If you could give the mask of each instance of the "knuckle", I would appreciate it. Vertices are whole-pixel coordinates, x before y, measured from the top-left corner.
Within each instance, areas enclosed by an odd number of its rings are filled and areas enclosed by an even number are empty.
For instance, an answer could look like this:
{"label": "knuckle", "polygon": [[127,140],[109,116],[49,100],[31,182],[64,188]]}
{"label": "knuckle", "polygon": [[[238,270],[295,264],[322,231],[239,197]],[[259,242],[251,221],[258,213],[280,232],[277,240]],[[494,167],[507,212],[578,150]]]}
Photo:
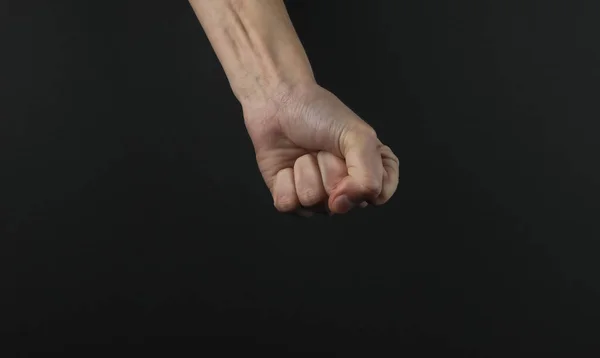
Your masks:
{"label": "knuckle", "polygon": [[373,140],[377,140],[378,137],[376,132],[375,129],[368,125],[368,124],[364,123],[352,129],[354,130],[349,131],[348,136],[353,139]]}
{"label": "knuckle", "polygon": [[371,177],[367,177],[369,178],[364,178],[362,182],[361,183],[361,187],[364,195],[368,198],[374,198],[380,195],[380,194],[382,190],[382,181],[377,179],[378,178]]}
{"label": "knuckle", "polygon": [[373,127],[367,126],[364,130],[364,136],[369,139],[377,139],[377,133]]}
{"label": "knuckle", "polygon": [[295,210],[297,205],[295,200],[293,198],[286,196],[282,196],[277,198],[275,202],[275,206],[278,211],[283,212],[288,212],[293,211]]}
{"label": "knuckle", "polygon": [[317,204],[320,200],[318,193],[315,190],[311,189],[306,189],[299,194],[300,202],[301,200],[302,205],[307,206],[311,206]]}

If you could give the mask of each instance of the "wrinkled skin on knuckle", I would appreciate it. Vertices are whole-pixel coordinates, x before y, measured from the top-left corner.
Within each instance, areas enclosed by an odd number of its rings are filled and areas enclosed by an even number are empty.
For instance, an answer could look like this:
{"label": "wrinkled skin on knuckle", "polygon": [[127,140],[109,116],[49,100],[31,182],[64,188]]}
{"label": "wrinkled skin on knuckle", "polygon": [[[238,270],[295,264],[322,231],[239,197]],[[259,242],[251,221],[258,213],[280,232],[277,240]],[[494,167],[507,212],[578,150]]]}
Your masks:
{"label": "wrinkled skin on knuckle", "polygon": [[289,197],[278,197],[275,201],[275,206],[278,211],[283,212],[291,212],[295,210],[296,208],[296,204],[294,199]]}
{"label": "wrinkled skin on knuckle", "polygon": [[316,191],[312,189],[307,189],[297,195],[299,196],[301,203],[305,206],[313,206],[319,203],[320,199],[317,191]]}

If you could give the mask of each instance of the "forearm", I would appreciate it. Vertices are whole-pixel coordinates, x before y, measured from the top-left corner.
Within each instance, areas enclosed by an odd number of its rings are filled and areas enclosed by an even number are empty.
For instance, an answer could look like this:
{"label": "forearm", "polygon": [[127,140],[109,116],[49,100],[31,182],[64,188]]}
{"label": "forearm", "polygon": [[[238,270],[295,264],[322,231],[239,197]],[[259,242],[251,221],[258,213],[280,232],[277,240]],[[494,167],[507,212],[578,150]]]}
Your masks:
{"label": "forearm", "polygon": [[189,0],[209,39],[225,71],[235,95],[242,104],[263,102],[294,87],[315,82],[308,59],[289,18],[283,0]]}

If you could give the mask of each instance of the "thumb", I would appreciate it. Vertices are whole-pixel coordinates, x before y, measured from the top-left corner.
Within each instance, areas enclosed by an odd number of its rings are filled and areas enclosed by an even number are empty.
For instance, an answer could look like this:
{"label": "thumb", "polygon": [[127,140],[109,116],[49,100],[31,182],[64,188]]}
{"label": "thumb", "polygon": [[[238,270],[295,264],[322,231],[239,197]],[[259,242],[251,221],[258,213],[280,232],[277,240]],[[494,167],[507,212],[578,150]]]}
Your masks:
{"label": "thumb", "polygon": [[342,179],[332,192],[330,196],[328,205],[331,211],[335,213],[344,213],[348,211],[353,207],[365,201],[372,202],[378,197],[382,190],[383,177],[384,169],[379,148],[381,144],[374,130],[369,127],[365,128],[353,129],[343,133],[340,139],[340,149],[341,153],[345,159],[348,175]]}

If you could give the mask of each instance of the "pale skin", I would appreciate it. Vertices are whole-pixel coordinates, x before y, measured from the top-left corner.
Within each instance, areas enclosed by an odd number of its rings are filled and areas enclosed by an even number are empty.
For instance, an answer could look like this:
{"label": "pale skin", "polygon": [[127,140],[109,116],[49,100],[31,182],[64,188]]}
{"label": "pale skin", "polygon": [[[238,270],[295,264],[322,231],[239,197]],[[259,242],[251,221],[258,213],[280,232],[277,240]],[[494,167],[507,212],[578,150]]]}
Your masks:
{"label": "pale skin", "polygon": [[283,0],[189,0],[224,69],[234,94],[241,104],[247,130],[253,143],[260,172],[273,197],[275,207],[281,212],[304,212],[325,207],[330,213],[341,214],[346,213],[355,207],[364,207],[367,203],[378,205],[386,203],[397,189],[399,173],[398,160],[390,148],[381,143],[374,130],[334,95],[316,83],[309,61],[288,15]]}

